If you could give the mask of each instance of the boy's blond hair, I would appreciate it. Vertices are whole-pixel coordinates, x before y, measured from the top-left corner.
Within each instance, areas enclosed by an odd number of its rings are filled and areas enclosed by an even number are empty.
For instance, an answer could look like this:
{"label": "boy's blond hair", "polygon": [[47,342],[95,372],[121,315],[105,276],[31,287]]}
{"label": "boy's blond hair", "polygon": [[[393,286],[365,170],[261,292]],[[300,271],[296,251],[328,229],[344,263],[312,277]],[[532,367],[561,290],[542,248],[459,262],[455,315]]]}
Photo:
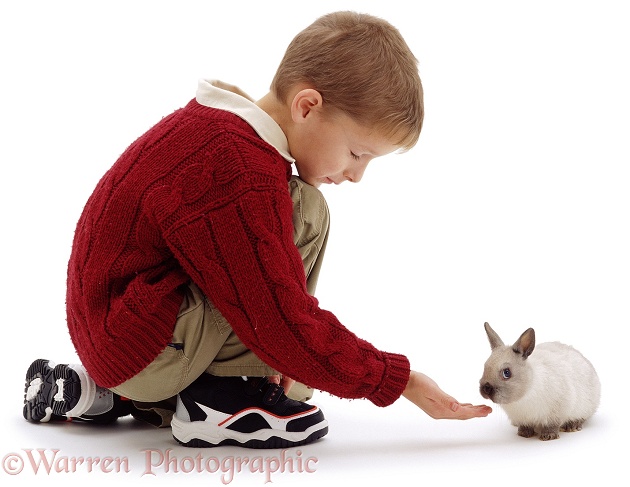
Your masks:
{"label": "boy's blond hair", "polygon": [[404,151],[415,145],[420,135],[424,115],[422,86],[418,71],[418,62],[398,30],[384,20],[370,15],[351,12],[335,12],[323,16],[298,34],[289,45],[271,84],[271,90],[279,100],[287,103],[290,89],[299,83],[305,83],[320,92],[324,101],[324,107],[333,107],[347,114],[357,123],[372,128],[381,135],[389,138]]}

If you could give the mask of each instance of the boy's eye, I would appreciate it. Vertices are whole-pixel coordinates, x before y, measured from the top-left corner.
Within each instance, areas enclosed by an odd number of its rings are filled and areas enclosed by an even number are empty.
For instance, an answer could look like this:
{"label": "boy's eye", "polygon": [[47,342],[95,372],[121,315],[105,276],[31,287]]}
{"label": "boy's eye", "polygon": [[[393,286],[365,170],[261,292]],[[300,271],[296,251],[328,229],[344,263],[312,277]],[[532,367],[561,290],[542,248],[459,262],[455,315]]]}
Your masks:
{"label": "boy's eye", "polygon": [[350,153],[352,158],[356,160],[359,160],[360,158],[360,156],[351,151]]}

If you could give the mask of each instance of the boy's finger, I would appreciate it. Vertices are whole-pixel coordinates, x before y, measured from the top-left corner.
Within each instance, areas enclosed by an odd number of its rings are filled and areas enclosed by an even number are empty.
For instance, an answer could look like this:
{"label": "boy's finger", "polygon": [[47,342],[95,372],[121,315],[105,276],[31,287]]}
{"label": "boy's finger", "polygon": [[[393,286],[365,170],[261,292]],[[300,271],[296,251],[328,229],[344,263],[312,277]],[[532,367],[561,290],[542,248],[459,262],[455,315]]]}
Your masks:
{"label": "boy's finger", "polygon": [[480,417],[486,417],[492,412],[492,408],[488,406],[482,405],[477,406],[467,405],[461,405],[455,416],[459,419],[468,419]]}
{"label": "boy's finger", "polygon": [[288,393],[291,388],[295,383],[296,381],[288,377],[283,377],[281,382],[280,385],[284,388],[285,394]]}

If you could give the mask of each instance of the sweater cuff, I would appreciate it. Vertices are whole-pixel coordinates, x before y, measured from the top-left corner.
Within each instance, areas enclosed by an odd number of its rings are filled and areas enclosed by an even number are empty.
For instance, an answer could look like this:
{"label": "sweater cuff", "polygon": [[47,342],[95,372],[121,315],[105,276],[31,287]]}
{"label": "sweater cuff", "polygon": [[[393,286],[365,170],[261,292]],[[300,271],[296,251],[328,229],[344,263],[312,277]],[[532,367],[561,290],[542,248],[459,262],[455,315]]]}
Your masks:
{"label": "sweater cuff", "polygon": [[379,387],[367,398],[377,406],[382,407],[389,406],[401,396],[408,383],[410,375],[410,363],[406,356],[392,353],[384,353],[383,358],[385,362],[385,369],[382,381]]}

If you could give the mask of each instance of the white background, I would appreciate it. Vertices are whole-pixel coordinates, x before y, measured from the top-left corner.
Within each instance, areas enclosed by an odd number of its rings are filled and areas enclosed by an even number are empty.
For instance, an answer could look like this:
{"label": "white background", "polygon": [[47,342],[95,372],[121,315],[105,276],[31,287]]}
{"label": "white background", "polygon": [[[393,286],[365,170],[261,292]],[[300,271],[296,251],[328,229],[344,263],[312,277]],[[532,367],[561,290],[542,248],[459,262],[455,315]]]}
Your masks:
{"label": "white background", "polygon": [[[536,328],[538,341],[558,340],[573,344],[595,363],[603,385],[601,409],[583,430],[548,443],[520,438],[499,408],[488,418],[462,422],[434,421],[403,399],[383,410],[365,401],[346,401],[319,392],[315,398],[331,423],[329,436],[300,450],[301,458],[316,457],[316,473],[275,473],[270,480],[281,485],[352,481],[367,485],[519,485],[578,481],[610,485],[628,461],[619,444],[627,439],[627,357],[630,260],[628,256],[630,74],[628,56],[630,19],[621,1],[424,1],[215,2],[173,1],[43,2],[4,2],[0,8],[0,102],[2,271],[3,387],[0,444],[2,486],[44,476],[47,483],[72,485],[90,482],[220,484],[219,474],[189,473],[145,475],[145,449],[172,450],[173,456],[236,457],[280,454],[229,448],[193,450],[177,446],[169,433],[127,420],[109,428],[27,424],[21,416],[24,373],[33,359],[41,357],[61,362],[77,361],[65,325],[65,271],[76,221],[96,182],[128,145],[163,116],[186,104],[194,95],[198,77],[213,77],[238,85],[255,98],[263,96],[290,38],[321,14],[349,8],[384,17],[399,29],[418,58],[425,91],[426,119],[420,142],[410,153],[374,160],[360,184],[323,188],[332,212],[332,233],[318,293],[322,306],[334,312],[349,328],[384,350],[407,354],[414,368],[426,373],[462,402],[483,403],[476,389],[489,349],[482,325],[486,320],[509,342],[530,326]],[[33,473],[24,450],[41,448],[65,457],[91,456],[129,458],[130,473],[118,473]],[[232,485],[264,485],[264,474],[236,473]],[[7,475],[12,452],[27,460],[21,474]]]}

